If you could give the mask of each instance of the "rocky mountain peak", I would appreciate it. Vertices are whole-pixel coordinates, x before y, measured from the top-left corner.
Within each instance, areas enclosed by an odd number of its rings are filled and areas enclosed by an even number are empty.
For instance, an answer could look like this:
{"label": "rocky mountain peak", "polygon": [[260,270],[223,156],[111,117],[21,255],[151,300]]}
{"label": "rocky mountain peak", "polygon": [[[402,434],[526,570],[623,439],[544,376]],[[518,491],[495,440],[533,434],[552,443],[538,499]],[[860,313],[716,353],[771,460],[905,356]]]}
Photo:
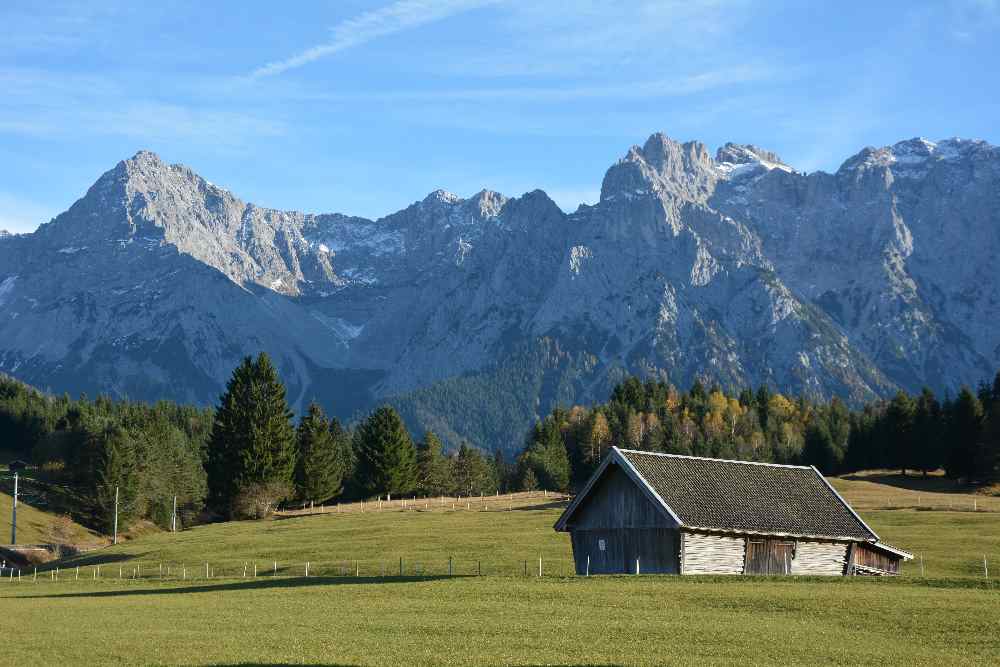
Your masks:
{"label": "rocky mountain peak", "polygon": [[497,216],[509,199],[505,196],[501,194],[491,190],[484,189],[469,199],[470,203],[475,209],[478,216],[482,218],[489,218]]}
{"label": "rocky mountain peak", "polygon": [[996,158],[996,148],[985,141],[954,138],[932,141],[922,137],[916,137],[887,146],[879,147],[867,147],[845,161],[837,172],[844,173],[882,168],[888,169],[905,176],[912,176],[927,166],[941,162],[955,162],[960,160],[981,159],[990,160]]}
{"label": "rocky mountain peak", "polygon": [[649,137],[642,147],[633,146],[626,155],[608,170],[602,183],[601,201],[622,197],[626,199],[651,194],[666,194],[692,200],[701,200],[711,191],[715,178],[711,158],[705,145],[696,141],[680,143],[661,133],[655,133]]}
{"label": "rocky mountain peak", "polygon": [[421,202],[422,204],[429,205],[441,205],[439,204],[449,205],[461,202],[462,198],[454,193],[441,189],[437,189],[426,196]]}
{"label": "rocky mountain peak", "polygon": [[715,159],[716,163],[728,163],[736,165],[758,162],[765,162],[778,165],[785,165],[784,161],[775,153],[761,148],[752,144],[739,144],[728,142],[717,150]]}

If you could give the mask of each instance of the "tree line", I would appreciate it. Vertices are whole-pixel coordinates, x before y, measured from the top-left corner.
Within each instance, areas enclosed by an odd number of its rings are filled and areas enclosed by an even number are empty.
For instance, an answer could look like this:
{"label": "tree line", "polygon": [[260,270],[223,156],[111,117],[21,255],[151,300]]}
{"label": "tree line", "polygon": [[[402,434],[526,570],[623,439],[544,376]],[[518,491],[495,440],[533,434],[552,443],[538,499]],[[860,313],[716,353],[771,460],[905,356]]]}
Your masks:
{"label": "tree line", "polygon": [[518,456],[509,462],[499,453],[489,456],[467,443],[448,455],[433,431],[414,440],[396,409],[383,405],[350,427],[311,403],[296,423],[277,371],[266,354],[246,359],[235,369],[215,409],[202,409],[165,401],[150,405],[121,400],[53,397],[11,379],[0,376],[0,438],[16,455],[29,456],[49,481],[72,488],[75,517],[105,532],[113,519],[114,493],[118,488],[121,525],[143,518],[168,528],[176,495],[181,525],[214,518],[261,518],[283,504],[311,501],[318,503],[388,495],[468,495],[537,489],[568,490],[580,488],[612,446],[678,454],[817,466],[826,475],[876,467],[927,472],[943,467],[948,475],[974,482],[997,480],[1000,460],[1000,379],[940,400],[928,389],[913,397],[904,392],[853,411],[836,397],[827,403],[783,395],[763,386],[734,393],[696,383],[685,393],[666,383],[629,378],[614,388],[607,402],[589,407],[556,408],[532,427]]}
{"label": "tree line", "polygon": [[181,526],[214,518],[258,518],[269,514],[282,504],[310,501],[317,503],[388,495],[479,495],[505,488],[502,457],[491,458],[465,443],[452,455],[445,454],[441,441],[432,431],[414,441],[396,409],[382,405],[351,429],[325,414],[319,404],[311,403],[296,424],[277,371],[266,353],[254,358],[247,358],[235,369],[215,409],[201,409],[165,401],[150,405],[127,401],[50,396],[10,378],[0,376],[0,436],[9,456],[30,457],[44,481],[71,490],[69,501],[74,518],[107,533],[112,528],[116,490],[119,497],[119,523],[122,530],[137,519],[150,520],[165,528],[171,525],[175,495]]}
{"label": "tree line", "polygon": [[588,478],[611,446],[676,454],[790,464],[814,465],[826,475],[878,468],[925,474],[943,468],[948,476],[977,484],[1000,479],[1000,372],[991,384],[983,384],[975,391],[963,386],[955,397],[939,398],[928,388],[913,396],[901,390],[892,399],[873,401],[854,411],[838,398],[823,402],[782,395],[766,387],[730,392],[696,383],[685,393],[666,383],[629,378],[614,388],[608,402],[590,407],[556,408],[535,426],[518,461],[521,486],[538,480],[553,489],[578,488]]}

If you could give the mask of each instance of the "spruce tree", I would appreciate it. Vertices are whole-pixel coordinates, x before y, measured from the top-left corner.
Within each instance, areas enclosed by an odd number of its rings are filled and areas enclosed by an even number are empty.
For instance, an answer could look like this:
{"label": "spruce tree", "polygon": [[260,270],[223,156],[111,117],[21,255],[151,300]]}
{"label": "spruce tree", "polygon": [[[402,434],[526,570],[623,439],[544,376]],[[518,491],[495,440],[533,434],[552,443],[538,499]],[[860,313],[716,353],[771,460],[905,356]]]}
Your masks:
{"label": "spruce tree", "polygon": [[557,419],[551,416],[535,426],[530,443],[520,457],[519,464],[522,480],[525,475],[524,468],[531,469],[535,477],[544,489],[563,491],[568,489],[570,478],[570,464]]}
{"label": "spruce tree", "polygon": [[914,440],[914,427],[915,405],[912,398],[901,390],[894,397],[887,408],[885,416],[890,439],[888,450],[892,467],[899,467],[905,477],[907,467],[917,467],[911,464],[917,457],[914,453],[916,448]]}
{"label": "spruce tree", "polygon": [[259,497],[267,494],[269,503],[283,500],[291,493],[294,468],[297,460],[295,431],[291,422],[292,414],[286,402],[285,390],[269,357],[263,352],[255,360],[248,357],[235,369],[216,412],[208,453],[208,464],[210,497],[215,507],[227,516],[233,516],[233,505],[240,493],[254,491]]}
{"label": "spruce tree", "polygon": [[925,387],[917,399],[914,417],[913,439],[915,450],[915,467],[921,470],[926,478],[929,471],[935,470],[943,464],[943,441],[944,437],[942,409],[931,389]]}
{"label": "spruce tree", "polygon": [[341,493],[344,469],[330,425],[321,407],[313,402],[308,407],[307,412],[301,419],[297,430],[298,452],[298,460],[295,472],[296,485],[299,497],[304,500],[323,501],[333,498]]}
{"label": "spruce tree", "polygon": [[951,446],[947,463],[947,475],[956,478],[962,477],[971,478],[975,476],[975,467],[976,451],[982,434],[983,420],[983,408],[977,396],[967,387],[963,386],[951,407],[948,423],[948,439]]}
{"label": "spruce tree", "polygon": [[418,471],[415,447],[402,419],[395,409],[390,406],[384,406],[377,409],[359,425],[356,435],[357,455],[357,479],[361,493],[371,495],[388,493],[403,494],[416,490],[418,482]]}
{"label": "spruce tree", "polygon": [[977,455],[975,460],[976,476],[984,482],[992,482],[1000,480],[1000,400],[993,400],[990,404],[989,411],[986,417],[981,444],[977,451]]}
{"label": "spruce tree", "polygon": [[837,473],[842,460],[843,453],[836,446],[825,420],[817,419],[806,429],[802,454],[805,464],[814,466],[824,474],[828,475]]}
{"label": "spruce tree", "polygon": [[341,495],[349,494],[349,487],[352,483],[356,467],[356,457],[352,441],[351,434],[346,431],[336,417],[331,417],[329,424],[329,429],[333,443],[336,464],[341,471]]}
{"label": "spruce tree", "polygon": [[462,443],[459,450],[452,463],[453,471],[454,487],[458,494],[467,495],[484,494],[496,490],[496,481],[489,463],[478,450],[471,447],[467,443]]}
{"label": "spruce tree", "polygon": [[533,468],[527,467],[524,471],[521,478],[520,486],[522,491],[536,491],[538,488],[538,481]]}
{"label": "spruce tree", "polygon": [[451,492],[454,485],[448,460],[443,456],[443,446],[439,438],[432,432],[428,430],[423,441],[418,446],[417,458],[419,473],[419,490],[426,495],[439,495]]}

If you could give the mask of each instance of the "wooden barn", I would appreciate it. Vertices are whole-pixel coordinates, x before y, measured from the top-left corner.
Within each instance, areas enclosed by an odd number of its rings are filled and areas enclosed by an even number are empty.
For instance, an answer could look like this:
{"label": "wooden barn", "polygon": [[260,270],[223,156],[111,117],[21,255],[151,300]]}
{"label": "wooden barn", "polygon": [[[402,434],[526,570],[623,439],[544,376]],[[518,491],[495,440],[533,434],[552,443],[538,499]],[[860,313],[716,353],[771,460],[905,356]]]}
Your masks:
{"label": "wooden barn", "polygon": [[577,574],[648,573],[693,574],[898,575],[900,561],[912,559],[913,555],[884,543],[814,467],[767,464],[613,449],[555,524],[556,531],[570,532]]}

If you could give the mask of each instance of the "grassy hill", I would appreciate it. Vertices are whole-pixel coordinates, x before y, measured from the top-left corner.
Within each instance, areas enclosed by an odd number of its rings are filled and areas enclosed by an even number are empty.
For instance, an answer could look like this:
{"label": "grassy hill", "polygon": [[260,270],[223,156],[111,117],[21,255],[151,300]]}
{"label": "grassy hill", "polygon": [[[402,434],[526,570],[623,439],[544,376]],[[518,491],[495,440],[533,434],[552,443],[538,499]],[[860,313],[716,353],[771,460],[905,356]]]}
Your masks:
{"label": "grassy hill", "polygon": [[[34,544],[47,543],[53,541],[53,526],[58,520],[62,525],[63,535],[69,543],[80,543],[93,544],[101,542],[101,538],[84,527],[57,515],[37,509],[19,501],[17,523],[18,523],[17,538],[18,544]],[[10,495],[0,492],[0,544],[8,544],[11,536],[11,524],[13,499]]]}
{"label": "grassy hill", "polygon": [[[916,562],[908,564],[899,579],[621,576],[587,578],[571,576],[569,539],[551,529],[563,503],[537,497],[476,502],[383,507],[355,505],[258,522],[226,523],[149,536],[62,563],[58,581],[48,574],[0,584],[0,613],[17,614],[21,632],[6,656],[19,664],[100,662],[106,664],[399,664],[422,665],[514,664],[816,664],[996,664],[1000,659],[1000,588],[982,578],[983,553],[1000,568],[1000,512],[870,508],[861,514],[886,540],[924,555],[925,577]],[[837,480],[835,485],[850,500],[875,499],[865,480]],[[118,566],[128,578],[140,562],[142,579],[118,579]],[[542,556],[544,577],[537,577],[538,556]],[[456,576],[446,576],[450,555]],[[204,579],[205,561],[215,576]],[[401,556],[406,577],[397,576]],[[92,580],[98,562],[102,580]],[[302,577],[307,560],[312,577]]]}

